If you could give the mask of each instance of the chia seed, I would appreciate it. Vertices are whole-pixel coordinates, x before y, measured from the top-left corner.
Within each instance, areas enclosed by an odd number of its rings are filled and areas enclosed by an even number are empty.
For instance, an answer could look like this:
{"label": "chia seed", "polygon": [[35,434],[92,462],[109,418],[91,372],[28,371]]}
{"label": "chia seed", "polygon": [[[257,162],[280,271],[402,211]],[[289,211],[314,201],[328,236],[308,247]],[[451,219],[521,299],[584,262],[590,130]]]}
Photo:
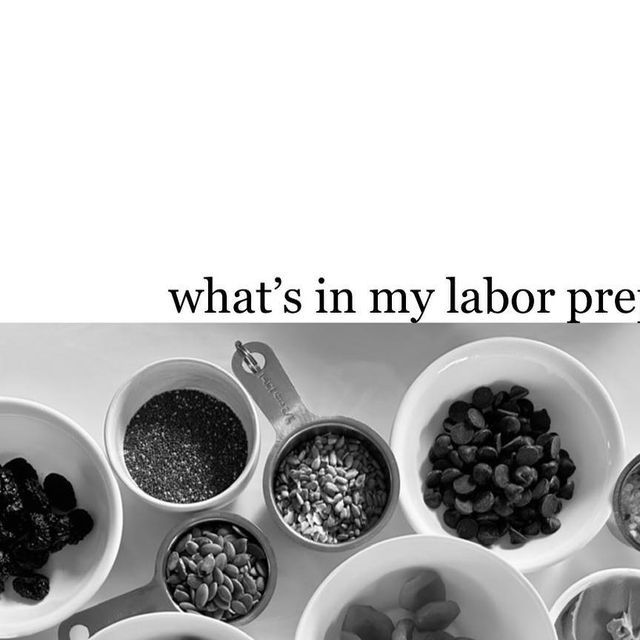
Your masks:
{"label": "chia seed", "polygon": [[210,499],[227,489],[241,474],[246,465],[248,454],[248,444],[246,434],[238,417],[228,405],[209,394],[194,389],[180,389],[164,392],[151,398],[134,415],[127,427],[124,440],[124,459],[130,475],[143,492],[160,500],[173,503],[195,503]]}

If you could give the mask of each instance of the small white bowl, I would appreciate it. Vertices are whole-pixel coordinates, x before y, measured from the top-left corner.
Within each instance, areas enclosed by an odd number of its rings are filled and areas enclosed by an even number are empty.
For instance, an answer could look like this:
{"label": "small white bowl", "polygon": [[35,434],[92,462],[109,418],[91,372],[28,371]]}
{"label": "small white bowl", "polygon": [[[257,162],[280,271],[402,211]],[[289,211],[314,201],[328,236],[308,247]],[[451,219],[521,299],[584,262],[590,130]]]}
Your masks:
{"label": "small white bowl", "polygon": [[640,583],[640,569],[622,568],[611,568],[592,573],[584,577],[573,584],[564,591],[555,602],[550,611],[551,620],[555,624],[567,606],[581,593],[590,587],[614,579],[623,578],[632,578]]}
{"label": "small white bowl", "polygon": [[116,557],[121,540],[123,521],[121,497],[115,480],[104,455],[94,441],[72,420],[54,410],[32,401],[10,398],[0,398],[0,465],[15,457],[24,457],[36,468],[42,481],[51,471],[61,473],[72,483],[78,499],[78,506],[87,510],[94,518],[95,526],[90,535],[76,546],[69,546],[52,556],[41,572],[50,577],[50,593],[42,602],[34,603],[24,600],[8,590],[0,598],[0,638],[14,638],[34,634],[56,625],[84,606],[95,594],[108,576]]}
{"label": "small white bowl", "polygon": [[92,640],[180,640],[184,639],[193,640],[251,640],[250,636],[231,625],[207,618],[175,612],[163,612],[142,615],[124,620],[102,630],[92,637]]}
{"label": "small white bowl", "polygon": [[469,399],[472,390],[486,384],[496,390],[518,384],[528,388],[535,408],[547,408],[551,418],[551,429],[560,433],[563,447],[568,450],[577,467],[574,478],[576,485],[574,499],[565,503],[560,518],[562,525],[559,531],[550,537],[541,536],[520,547],[513,547],[504,543],[493,547],[494,552],[524,572],[532,572],[563,560],[587,544],[605,524],[611,513],[611,494],[624,458],[624,436],[619,417],[608,393],[595,376],[580,362],[560,349],[534,340],[504,337],[468,343],[445,354],[425,369],[406,392],[396,415],[391,442],[401,473],[400,503],[407,518],[416,533],[455,535],[442,521],[442,508],[436,511],[429,509],[423,502],[424,479],[430,466],[427,461],[429,448],[440,431],[450,403],[459,398]]}
{"label": "small white bowl", "polygon": [[411,535],[383,541],[361,551],[338,566],[322,583],[310,600],[302,615],[296,633],[295,640],[339,640],[342,623],[349,604],[361,604],[373,606],[382,611],[397,609],[398,596],[403,583],[424,568],[437,569],[445,582],[448,598],[458,602],[462,612],[450,630],[453,635],[469,637],[480,640],[557,640],[554,628],[542,599],[527,579],[509,564],[494,554],[474,543],[440,536]]}
{"label": "small white bowl", "polygon": [[[108,458],[116,474],[129,490],[146,502],[165,511],[178,512],[192,512],[207,509],[218,509],[232,502],[247,485],[256,467],[260,450],[260,434],[256,410],[246,391],[234,377],[218,366],[203,360],[186,358],[174,358],[155,362],[139,370],[117,391],[108,409],[105,421],[105,442]],[[144,492],[131,477],[124,459],[124,438],[128,424],[140,407],[153,397],[161,393],[178,389],[194,389],[211,395],[228,405],[238,417],[246,433],[248,444],[248,457],[244,470],[232,485],[217,495],[207,500],[195,503],[172,503],[158,499]]]}

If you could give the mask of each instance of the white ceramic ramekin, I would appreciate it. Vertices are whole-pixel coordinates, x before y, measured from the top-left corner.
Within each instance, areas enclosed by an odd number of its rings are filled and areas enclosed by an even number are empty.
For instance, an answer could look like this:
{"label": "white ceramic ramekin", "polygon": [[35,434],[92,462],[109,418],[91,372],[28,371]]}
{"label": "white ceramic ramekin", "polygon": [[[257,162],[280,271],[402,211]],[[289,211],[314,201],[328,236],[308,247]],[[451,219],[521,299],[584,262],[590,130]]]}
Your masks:
{"label": "white ceramic ramekin", "polygon": [[32,401],[12,398],[0,398],[0,465],[16,457],[25,457],[38,472],[41,480],[50,473],[57,472],[67,477],[74,487],[79,507],[87,510],[93,517],[95,524],[93,531],[77,545],[71,545],[52,555],[41,572],[50,578],[50,593],[43,601],[35,603],[20,599],[8,589],[0,597],[0,638],[13,638],[30,636],[58,624],[85,605],[96,593],[107,577],[116,559],[122,535],[123,515],[120,492],[104,455],[93,439],[75,422],[57,411]]}
{"label": "white ceramic ramekin", "polygon": [[180,613],[161,612],[142,615],[119,622],[97,633],[92,640],[172,640],[180,638],[194,640],[252,640],[248,635],[231,625],[208,618]]}
{"label": "white ceramic ramekin", "polygon": [[[219,509],[236,499],[248,483],[256,467],[260,450],[260,434],[256,410],[246,391],[233,376],[220,367],[204,360],[185,358],[174,358],[155,362],[139,370],[117,391],[108,409],[105,421],[104,433],[106,450],[110,462],[119,479],[139,498],[160,509],[175,512],[192,512],[208,509]],[[209,394],[228,405],[239,418],[247,436],[248,446],[248,456],[244,470],[232,485],[222,492],[207,500],[195,503],[173,503],[161,500],[147,494],[135,483],[126,466],[123,449],[125,434],[128,424],[139,408],[154,396],[174,389],[195,389]]]}
{"label": "white ceramic ramekin", "polygon": [[501,640],[557,640],[554,628],[542,599],[527,578],[502,559],[476,543],[440,536],[411,535],[386,540],[364,549],[343,562],[324,580],[310,600],[301,617],[294,640],[339,640],[341,626],[350,603],[372,606],[397,618],[406,616],[398,608],[398,596],[404,583],[418,574],[421,569],[434,569],[440,573],[446,586],[447,598],[456,601],[462,612],[448,630],[452,636]]}
{"label": "white ceramic ramekin", "polygon": [[399,407],[393,427],[391,444],[401,472],[400,503],[413,529],[420,534],[455,535],[442,521],[442,509],[435,511],[426,507],[423,501],[424,480],[428,469],[428,451],[440,431],[450,403],[459,398],[468,398],[475,388],[487,384],[497,391],[518,384],[530,389],[530,398],[536,408],[546,408],[550,414],[552,431],[557,431],[576,465],[574,498],[564,504],[560,519],[563,526],[552,536],[540,536],[519,547],[495,544],[493,551],[522,571],[532,572],[561,561],[585,546],[599,531],[610,516],[613,486],[623,465],[625,445],[621,422],[609,394],[592,372],[576,359],[560,349],[544,343],[521,338],[501,337],[468,343],[441,356],[422,372],[407,391]]}

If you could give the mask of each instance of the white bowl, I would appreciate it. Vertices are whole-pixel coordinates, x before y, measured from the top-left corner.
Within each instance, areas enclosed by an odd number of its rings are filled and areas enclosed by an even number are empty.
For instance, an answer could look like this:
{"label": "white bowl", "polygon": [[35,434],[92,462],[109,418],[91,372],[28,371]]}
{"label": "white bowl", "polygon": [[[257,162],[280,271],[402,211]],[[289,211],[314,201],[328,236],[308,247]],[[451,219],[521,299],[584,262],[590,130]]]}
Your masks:
{"label": "white bowl", "polygon": [[[203,360],[184,358],[174,358],[155,362],[139,370],[116,393],[108,409],[105,422],[105,444],[108,457],[115,472],[122,482],[137,496],[155,507],[171,512],[192,512],[207,509],[218,509],[232,502],[247,485],[256,467],[260,450],[260,434],[256,410],[248,394],[236,379],[222,368]],[[132,478],[126,466],[123,449],[125,435],[128,424],[140,407],[154,396],[174,389],[194,389],[212,395],[228,405],[238,417],[247,435],[248,447],[248,457],[244,470],[232,485],[222,492],[207,500],[195,503],[172,503],[158,499],[144,492]]]}
{"label": "white bowl", "polygon": [[92,640],[178,640],[183,638],[191,640],[252,640],[248,635],[231,625],[204,617],[174,612],[163,612],[142,615],[124,620],[102,630],[92,637]]}
{"label": "white bowl", "polygon": [[447,597],[458,602],[462,612],[450,630],[455,636],[466,636],[479,640],[558,640],[548,613],[542,600],[529,581],[509,564],[494,554],[474,543],[440,536],[412,535],[383,541],[361,551],[341,564],[330,574],[316,591],[304,611],[296,632],[296,640],[339,640],[341,626],[348,606],[352,604],[366,604],[387,611],[397,608],[397,599],[402,584],[423,568],[431,568],[440,572],[447,588]]}
{"label": "white bowl", "polygon": [[119,548],[122,532],[123,519],[120,493],[105,457],[94,441],[72,420],[52,409],[31,401],[9,398],[0,398],[0,465],[15,457],[24,457],[33,464],[42,479],[51,472],[62,473],[73,484],[78,500],[78,505],[90,512],[95,522],[95,528],[88,537],[76,546],[69,546],[54,555],[41,572],[50,577],[50,593],[42,602],[34,603],[21,599],[11,591],[0,596],[0,638],[13,638],[33,634],[56,625],[84,606],[96,593],[110,572]]}
{"label": "white bowl", "polygon": [[562,525],[559,531],[548,537],[541,536],[520,547],[513,547],[504,543],[493,547],[494,552],[522,571],[531,572],[563,560],[588,543],[604,525],[611,512],[610,497],[624,458],[624,436],[617,412],[606,390],[591,372],[575,358],[552,346],[531,340],[515,338],[494,338],[470,343],[448,352],[425,369],[406,392],[396,415],[391,442],[401,473],[400,503],[407,518],[416,533],[455,535],[442,522],[442,508],[435,512],[424,505],[422,491],[428,467],[427,455],[436,435],[440,431],[450,403],[459,398],[469,399],[472,391],[479,386],[490,385],[496,390],[516,384],[528,387],[535,408],[546,408],[550,414],[553,430],[560,434],[563,447],[568,450],[576,465],[574,499],[565,503],[560,518]]}
{"label": "white bowl", "polygon": [[612,568],[595,572],[588,575],[579,580],[566,589],[559,597],[551,608],[550,615],[554,625],[567,606],[581,593],[590,587],[613,579],[622,578],[632,578],[640,583],[640,569],[622,568]]}

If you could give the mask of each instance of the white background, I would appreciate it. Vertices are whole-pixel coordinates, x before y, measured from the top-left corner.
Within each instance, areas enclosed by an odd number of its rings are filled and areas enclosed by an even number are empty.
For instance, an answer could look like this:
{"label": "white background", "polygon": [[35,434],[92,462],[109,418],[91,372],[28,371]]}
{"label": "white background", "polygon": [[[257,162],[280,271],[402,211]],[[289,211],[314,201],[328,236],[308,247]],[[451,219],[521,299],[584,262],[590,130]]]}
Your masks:
{"label": "white background", "polygon": [[[364,421],[388,438],[398,403],[407,387],[424,367],[447,350],[474,338],[505,334],[543,339],[560,347],[582,360],[603,381],[619,411],[626,432],[629,458],[639,451],[637,383],[640,358],[640,336],[636,326],[580,326],[538,325],[516,326],[422,325],[418,327],[391,325],[261,325],[244,326],[220,325],[125,325],[0,326],[0,388],[3,394],[31,398],[50,405],[77,420],[102,446],[102,426],[108,403],[118,387],[138,368],[161,357],[186,356],[205,358],[229,369],[235,339],[266,341],[273,347],[309,407],[321,414],[343,414]],[[251,484],[231,508],[259,524],[273,543],[279,562],[279,579],[275,596],[263,614],[246,628],[255,640],[290,640],[306,602],[327,573],[348,556],[344,553],[330,554],[308,551],[285,537],[266,513],[261,490],[261,474],[268,451],[274,441],[273,430],[260,413],[263,442],[259,465]],[[142,585],[150,578],[158,545],[168,530],[181,518],[160,513],[140,503],[124,490],[125,524],[123,544],[112,574],[96,598],[96,602]],[[574,581],[596,569],[617,566],[640,567],[640,555],[617,541],[606,528],[584,549],[566,562],[529,576],[549,605]],[[380,534],[380,538],[411,532],[399,508],[396,517]],[[57,640],[52,630],[28,640]]]}
{"label": "white background", "polygon": [[447,274],[496,276],[504,286],[609,286],[638,288],[635,224],[639,205],[640,136],[639,31],[640,5],[636,2],[504,2],[236,1],[114,0],[110,2],[7,0],[0,5],[0,318],[16,320],[175,320],[166,288],[197,285],[205,274],[227,287],[251,286],[280,274],[292,286],[311,288],[320,274],[335,286],[365,291],[371,286],[428,287]]}

